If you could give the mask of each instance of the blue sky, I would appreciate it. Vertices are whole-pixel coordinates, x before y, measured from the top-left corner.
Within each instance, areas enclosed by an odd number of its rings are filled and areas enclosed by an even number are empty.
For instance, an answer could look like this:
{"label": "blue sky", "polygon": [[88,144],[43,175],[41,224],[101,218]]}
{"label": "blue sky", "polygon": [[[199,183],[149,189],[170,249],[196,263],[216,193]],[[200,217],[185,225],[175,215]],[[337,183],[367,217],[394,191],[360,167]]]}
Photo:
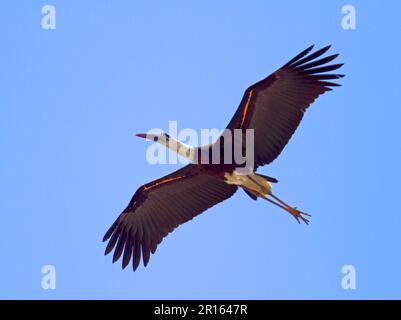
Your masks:
{"label": "blue sky", "polygon": [[[175,299],[266,299],[401,298],[401,207],[399,199],[400,159],[400,107],[401,5],[394,1],[333,1],[152,1],[7,1],[0,5],[0,36],[2,40],[0,84],[0,214],[2,230],[0,245],[0,298],[47,299]],[[261,168],[260,172],[279,178],[280,183],[274,186],[277,196],[313,215],[310,226],[299,225],[286,213],[263,201],[253,202],[242,192],[179,228],[162,242],[147,268],[121,270],[119,263],[112,265],[110,256],[104,257],[103,234],[125,206],[138,186],[176,169],[179,165],[149,165],[144,157],[148,143],[131,135],[156,127],[167,130],[169,120],[177,120],[179,129],[224,128],[236,109],[246,87],[269,74],[313,42],[318,46],[333,44],[332,52],[339,52],[347,77],[341,80],[343,86],[321,97],[309,110],[296,134],[280,157],[271,166]],[[354,4],[357,16],[357,30],[343,30],[341,7],[346,4]],[[44,4],[56,6],[56,30],[43,30],[41,9]],[[356,290],[343,290],[341,268],[349,263],[356,268]],[[41,269],[45,264],[56,267],[56,290],[43,290]]]}

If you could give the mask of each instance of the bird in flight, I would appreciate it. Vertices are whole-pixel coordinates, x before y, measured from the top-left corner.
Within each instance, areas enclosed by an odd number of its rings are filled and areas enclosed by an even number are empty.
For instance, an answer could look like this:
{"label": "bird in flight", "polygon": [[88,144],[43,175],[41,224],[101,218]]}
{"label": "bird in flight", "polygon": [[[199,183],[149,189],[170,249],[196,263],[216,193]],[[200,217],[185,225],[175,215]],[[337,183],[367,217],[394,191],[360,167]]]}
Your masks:
{"label": "bird in flight", "polygon": [[144,267],[149,263],[150,253],[154,254],[162,239],[180,225],[188,221],[213,206],[231,197],[240,187],[254,200],[261,197],[291,214],[299,222],[303,221],[308,224],[308,214],[289,205],[273,194],[271,183],[277,183],[276,179],[257,173],[258,167],[268,164],[275,160],[284,148],[297,128],[307,108],[314,102],[317,97],[339,84],[331,82],[345,75],[332,73],[344,64],[330,64],[339,54],[323,56],[330,48],[330,45],[311,53],[313,45],[296,56],[283,66],[264,79],[247,88],[236,112],[224,132],[232,133],[236,130],[240,130],[241,141],[246,140],[246,131],[253,128],[253,162],[248,173],[241,172],[233,151],[228,152],[231,161],[194,161],[202,155],[211,153],[218,148],[221,156],[227,150],[224,135],[208,146],[195,147],[184,144],[165,133],[155,134],[137,134],[138,137],[157,142],[191,160],[191,163],[168,175],[139,187],[126,208],[108,230],[104,236],[103,241],[108,241],[105,251],[106,255],[114,249],[113,262],[117,261],[122,255],[122,268],[124,269],[132,259],[133,271],[137,269],[142,256]]}

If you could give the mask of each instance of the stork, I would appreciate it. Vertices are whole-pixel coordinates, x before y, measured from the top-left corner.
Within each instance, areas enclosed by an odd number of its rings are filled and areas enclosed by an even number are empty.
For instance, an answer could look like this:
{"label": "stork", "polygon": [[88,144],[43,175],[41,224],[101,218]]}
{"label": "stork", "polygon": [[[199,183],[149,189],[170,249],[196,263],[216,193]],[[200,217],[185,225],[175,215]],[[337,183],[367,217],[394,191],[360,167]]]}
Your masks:
{"label": "stork", "polygon": [[154,254],[162,239],[180,225],[188,221],[213,206],[233,196],[240,187],[254,200],[262,198],[291,214],[299,222],[309,223],[308,214],[288,204],[273,194],[271,183],[277,183],[276,179],[256,172],[258,167],[269,164],[278,157],[299,125],[307,108],[322,94],[340,85],[331,81],[345,76],[330,72],[339,69],[343,64],[329,64],[338,54],[322,57],[330,48],[330,45],[311,53],[313,45],[300,53],[283,66],[264,79],[247,88],[238,108],[225,130],[230,133],[240,129],[244,139],[246,130],[253,129],[254,149],[254,160],[247,174],[239,170],[241,166],[233,159],[216,163],[197,161],[205,152],[210,155],[217,148],[224,153],[223,135],[212,144],[195,148],[170,137],[167,133],[153,134],[137,134],[138,137],[157,142],[189,159],[191,163],[172,173],[142,186],[136,191],[128,205],[104,235],[103,241],[108,241],[105,251],[106,255],[114,249],[113,263],[123,256],[122,265],[123,270],[132,259],[133,271],[137,269],[142,256],[144,267],[149,263],[150,253]]}

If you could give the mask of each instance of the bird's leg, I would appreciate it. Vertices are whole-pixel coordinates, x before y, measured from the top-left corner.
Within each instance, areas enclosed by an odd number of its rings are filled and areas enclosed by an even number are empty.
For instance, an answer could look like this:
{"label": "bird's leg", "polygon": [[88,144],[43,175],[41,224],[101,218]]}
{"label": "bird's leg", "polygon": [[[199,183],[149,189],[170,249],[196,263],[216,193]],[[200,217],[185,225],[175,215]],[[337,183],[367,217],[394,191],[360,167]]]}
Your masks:
{"label": "bird's leg", "polygon": [[307,224],[309,224],[309,220],[304,217],[305,216],[311,216],[311,215],[306,213],[299,210],[295,207],[293,207],[287,204],[283,201],[271,193],[268,195],[279,202],[277,202],[272,200],[267,197],[265,197],[265,199],[288,212],[300,223],[300,219],[301,220]]}

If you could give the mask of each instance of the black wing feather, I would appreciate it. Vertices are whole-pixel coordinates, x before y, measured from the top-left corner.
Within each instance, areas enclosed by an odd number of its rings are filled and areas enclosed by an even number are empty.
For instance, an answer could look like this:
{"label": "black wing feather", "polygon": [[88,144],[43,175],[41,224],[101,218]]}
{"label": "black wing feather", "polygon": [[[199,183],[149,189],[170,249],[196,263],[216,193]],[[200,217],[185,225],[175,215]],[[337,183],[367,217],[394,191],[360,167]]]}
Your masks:
{"label": "black wing feather", "polygon": [[[322,57],[332,46],[327,46],[311,54],[312,46],[299,54],[282,67],[263,80],[256,83],[247,89],[236,112],[226,128],[230,130],[239,129],[254,129],[254,140],[255,154],[254,168],[270,163],[280,154],[297,128],[303,117],[305,110],[314,102],[317,97],[327,91],[331,91],[333,87],[340,85],[331,81],[345,76],[341,74],[334,74],[326,73],[340,68],[343,64],[326,65],[337,58],[338,54]],[[222,143],[220,138],[217,143]]]}
{"label": "black wing feather", "polygon": [[165,236],[179,226],[216,204],[232,196],[238,190],[236,186],[226,184],[223,180],[217,177],[203,172],[195,165],[191,164],[169,175],[140,187],[134,195],[129,204],[105,234],[103,241],[110,240],[106,247],[105,254],[109,253],[115,248],[113,256],[113,263],[123,256],[122,267],[126,267],[132,258],[134,272],[137,268],[142,256],[144,266],[148,264],[151,254],[155,253],[157,247]]}

